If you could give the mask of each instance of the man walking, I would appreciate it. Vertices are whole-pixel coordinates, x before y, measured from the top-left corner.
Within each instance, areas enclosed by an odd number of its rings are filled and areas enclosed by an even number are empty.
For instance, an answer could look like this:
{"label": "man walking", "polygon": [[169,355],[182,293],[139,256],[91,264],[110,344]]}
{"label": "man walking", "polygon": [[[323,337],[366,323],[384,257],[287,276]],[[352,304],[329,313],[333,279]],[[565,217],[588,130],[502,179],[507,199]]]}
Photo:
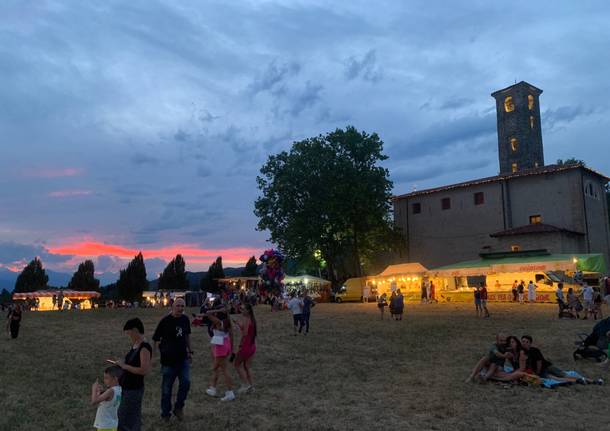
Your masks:
{"label": "man walking", "polygon": [[299,334],[305,326],[305,330],[304,334],[307,335],[309,331],[309,321],[312,307],[315,306],[315,303],[311,297],[306,293],[304,294],[303,301],[301,321],[299,328]]}
{"label": "man walking", "polygon": [[192,351],[190,345],[190,335],[191,331],[189,318],[184,315],[185,303],[182,298],[177,298],[172,305],[172,311],[160,321],[153,335],[155,346],[159,348],[161,356],[162,376],[161,416],[164,421],[169,421],[172,410],[172,388],[177,377],[179,381],[178,391],[173,411],[178,420],[182,420],[184,406],[190,386],[190,363],[192,359]]}

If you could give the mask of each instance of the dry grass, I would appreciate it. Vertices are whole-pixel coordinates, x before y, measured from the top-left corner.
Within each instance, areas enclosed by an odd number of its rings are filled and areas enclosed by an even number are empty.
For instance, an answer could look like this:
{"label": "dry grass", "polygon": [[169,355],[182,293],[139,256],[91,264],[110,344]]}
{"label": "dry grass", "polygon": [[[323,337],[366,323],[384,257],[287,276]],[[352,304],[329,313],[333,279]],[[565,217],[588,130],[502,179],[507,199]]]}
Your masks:
{"label": "dry grass", "polygon": [[[160,424],[159,418],[160,380],[157,354],[154,372],[148,377],[144,403],[145,430],[205,430],[398,429],[431,430],[606,429],[608,421],[606,402],[610,397],[610,386],[574,386],[550,390],[526,387],[505,387],[494,384],[480,385],[463,383],[471,368],[492,342],[494,333],[501,329],[517,335],[531,334],[547,356],[558,365],[593,376],[603,375],[596,364],[571,361],[575,332],[589,332],[593,322],[556,320],[556,306],[491,304],[492,319],[475,319],[469,304],[407,305],[404,322],[380,321],[374,304],[321,304],[312,311],[312,334],[293,338],[289,313],[271,313],[268,307],[258,306],[259,331],[258,350],[254,366],[258,391],[225,405],[204,395],[210,372],[210,359],[207,335],[196,327],[193,344],[196,353],[192,371],[193,384],[185,410],[185,423]],[[123,355],[130,344],[120,331],[125,320],[136,315],[143,319],[149,334],[164,312],[160,310],[97,310],[71,313],[29,313],[25,315],[20,338],[15,342],[2,338],[0,356],[0,397],[1,403],[0,426],[1,430],[91,430],[95,411],[87,404],[90,385],[105,366],[104,358]]]}

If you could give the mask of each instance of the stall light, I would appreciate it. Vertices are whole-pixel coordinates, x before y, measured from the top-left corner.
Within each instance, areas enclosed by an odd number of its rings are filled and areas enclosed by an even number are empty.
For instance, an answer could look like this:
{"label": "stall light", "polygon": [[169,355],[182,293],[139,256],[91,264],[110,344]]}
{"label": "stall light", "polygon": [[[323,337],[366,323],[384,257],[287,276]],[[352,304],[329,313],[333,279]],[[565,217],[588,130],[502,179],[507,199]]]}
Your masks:
{"label": "stall light", "polygon": [[575,265],[578,261],[578,260],[575,256],[572,260]]}

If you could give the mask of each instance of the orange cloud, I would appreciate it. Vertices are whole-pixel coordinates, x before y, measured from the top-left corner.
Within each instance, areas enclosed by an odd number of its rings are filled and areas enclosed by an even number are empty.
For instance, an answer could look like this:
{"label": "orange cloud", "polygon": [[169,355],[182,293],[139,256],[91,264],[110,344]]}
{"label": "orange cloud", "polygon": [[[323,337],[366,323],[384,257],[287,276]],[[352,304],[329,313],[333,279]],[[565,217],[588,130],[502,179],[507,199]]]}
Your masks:
{"label": "orange cloud", "polygon": [[262,251],[261,249],[244,247],[213,249],[203,249],[191,244],[177,244],[159,248],[141,249],[130,248],[118,245],[106,244],[94,241],[88,241],[84,242],[77,242],[55,247],[49,247],[49,252],[53,254],[64,255],[73,255],[85,257],[96,257],[104,255],[110,255],[126,259],[132,259],[137,253],[141,251],[146,259],[158,258],[168,261],[174,258],[177,254],[181,254],[188,263],[210,263],[220,255],[225,263],[244,265],[250,256],[258,256]]}

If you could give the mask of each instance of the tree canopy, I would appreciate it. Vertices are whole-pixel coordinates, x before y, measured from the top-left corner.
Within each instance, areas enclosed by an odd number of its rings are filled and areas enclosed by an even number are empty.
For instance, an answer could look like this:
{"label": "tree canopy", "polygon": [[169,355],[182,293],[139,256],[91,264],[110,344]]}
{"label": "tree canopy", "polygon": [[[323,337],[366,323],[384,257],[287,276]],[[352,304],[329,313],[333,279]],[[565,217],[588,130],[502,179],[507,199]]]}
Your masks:
{"label": "tree canopy", "polygon": [[243,271],[241,273],[242,276],[247,277],[252,277],[257,276],[258,272],[258,269],[257,260],[255,256],[251,256],[247,262],[245,267]]}
{"label": "tree canopy", "polygon": [[213,292],[218,292],[218,284],[217,279],[221,278],[225,278],[225,275],[222,262],[222,257],[219,256],[210,266],[207,272],[206,276],[202,277],[200,285],[202,291]]}
{"label": "tree canopy", "polygon": [[579,164],[585,166],[586,166],[586,162],[582,160],[573,157],[564,160],[562,159],[558,159],[556,163],[558,165],[562,166],[575,165]]}
{"label": "tree canopy", "polygon": [[69,289],[81,291],[98,291],[99,289],[100,281],[95,278],[95,272],[94,263],[90,260],[85,260],[83,263],[79,264],[77,271],[73,275],[67,287]]}
{"label": "tree canopy", "polygon": [[383,143],[376,133],[369,134],[349,126],[345,130],[339,129],[329,133],[294,143],[291,150],[270,156],[261,169],[257,181],[261,196],[256,200],[254,212],[259,219],[257,229],[270,231],[270,240],[288,255],[297,259],[318,254],[327,263],[329,275],[333,279],[336,272],[351,271],[357,275],[361,275],[363,263],[378,251],[381,245],[383,249],[394,243],[395,233],[390,215],[392,183],[389,179],[389,171],[378,164],[387,158],[383,152]]}
{"label": "tree canopy", "polygon": [[143,256],[141,252],[127,265],[126,269],[121,270],[117,284],[118,295],[120,299],[123,299],[129,301],[139,301],[142,296],[142,292],[148,288],[148,282],[146,276],[146,270]]}
{"label": "tree canopy", "polygon": [[166,267],[159,278],[159,290],[167,290],[186,291],[190,287],[186,275],[185,266],[185,262],[182,256],[179,253]]}
{"label": "tree canopy", "polygon": [[36,257],[24,268],[16,280],[14,292],[27,292],[45,289],[47,287],[48,277],[40,259]]}

